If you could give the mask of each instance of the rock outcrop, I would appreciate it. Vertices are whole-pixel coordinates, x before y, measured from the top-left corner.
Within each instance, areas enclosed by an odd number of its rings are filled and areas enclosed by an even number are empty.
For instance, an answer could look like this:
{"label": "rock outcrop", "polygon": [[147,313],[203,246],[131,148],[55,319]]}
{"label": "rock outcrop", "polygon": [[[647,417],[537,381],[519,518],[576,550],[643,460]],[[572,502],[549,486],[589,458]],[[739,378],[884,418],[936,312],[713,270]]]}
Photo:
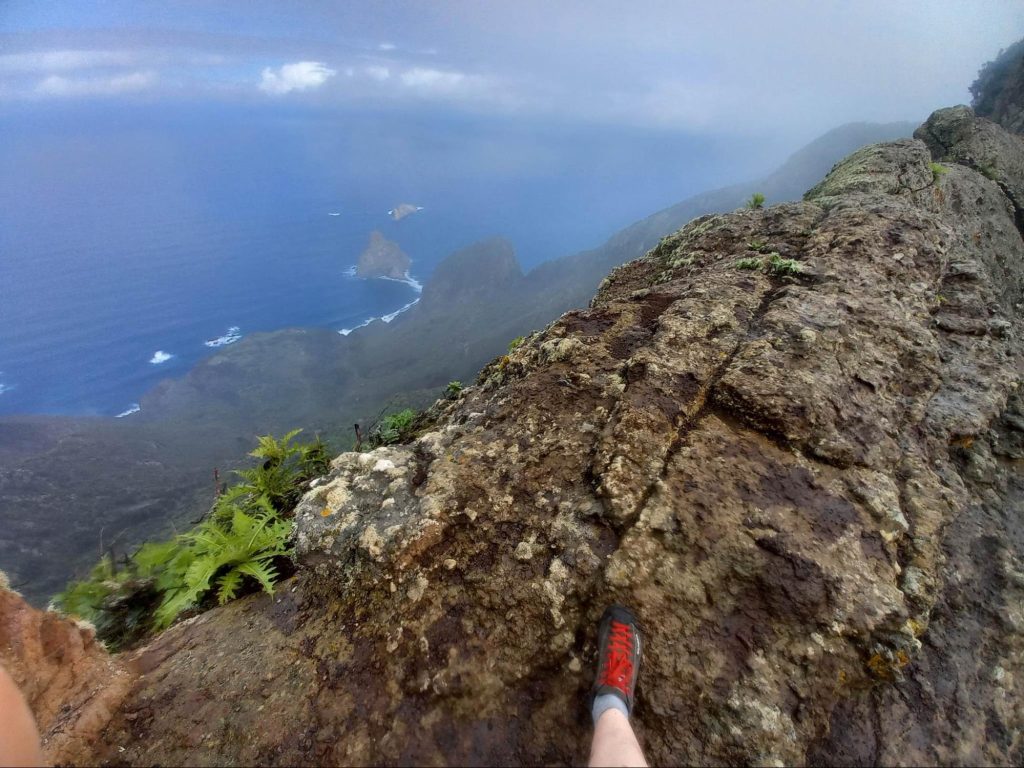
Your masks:
{"label": "rock outcrop", "polygon": [[[606,279],[588,310],[570,312],[485,368],[459,400],[434,406],[434,426],[411,444],[339,456],[297,509],[296,551],[303,570],[274,596],[245,599],[172,628],[133,659],[144,673],[92,757],[135,763],[573,763],[585,760],[590,720],[582,703],[591,679],[595,622],[606,604],[618,600],[636,608],[649,636],[635,721],[651,763],[1024,763],[1024,346],[1024,242],[1016,194],[1023,180],[1024,141],[958,107],[933,114],[917,138],[854,152],[800,202],[697,219]],[[995,179],[977,162],[995,151]]]}
{"label": "rock outcrop", "polygon": [[57,615],[32,608],[17,593],[8,590],[0,573],[0,662],[23,692],[39,728],[45,758],[52,764],[88,764],[96,740],[131,687],[134,677],[120,662],[111,657],[95,639],[94,631]]}
{"label": "rock outcrop", "polygon": [[373,230],[370,235],[369,243],[360,256],[356,268],[356,276],[365,278],[385,277],[395,279],[405,279],[411,264],[411,260],[396,242],[387,239],[379,231]]}
{"label": "rock outcrop", "polygon": [[984,66],[970,89],[973,97],[972,105],[977,115],[987,117],[1012,132],[1024,133],[1024,40],[1020,40],[1001,52],[995,59]]}

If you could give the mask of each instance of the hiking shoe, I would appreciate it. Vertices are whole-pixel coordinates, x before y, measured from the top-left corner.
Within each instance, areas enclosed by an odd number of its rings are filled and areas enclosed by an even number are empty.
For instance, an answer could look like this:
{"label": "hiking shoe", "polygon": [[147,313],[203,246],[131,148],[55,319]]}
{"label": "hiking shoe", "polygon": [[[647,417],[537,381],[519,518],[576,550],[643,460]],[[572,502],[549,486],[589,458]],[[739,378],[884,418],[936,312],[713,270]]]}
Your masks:
{"label": "hiking shoe", "polygon": [[629,609],[620,605],[612,605],[605,610],[599,625],[598,638],[598,670],[591,696],[591,703],[598,696],[612,694],[623,700],[629,713],[632,713],[641,658],[642,636],[637,620]]}

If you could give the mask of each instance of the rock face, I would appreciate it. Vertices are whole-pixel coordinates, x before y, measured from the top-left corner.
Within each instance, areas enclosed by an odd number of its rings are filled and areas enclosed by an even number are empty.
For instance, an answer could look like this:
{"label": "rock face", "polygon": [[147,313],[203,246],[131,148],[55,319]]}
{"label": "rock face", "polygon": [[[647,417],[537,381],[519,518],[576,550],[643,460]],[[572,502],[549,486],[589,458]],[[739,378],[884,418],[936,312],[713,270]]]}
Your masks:
{"label": "rock face", "polygon": [[[595,622],[609,601],[635,607],[649,637],[634,722],[651,763],[1022,763],[1024,717],[1024,348],[1024,240],[1009,191],[1019,187],[1024,142],[959,109],[936,113],[922,129],[924,140],[904,140],[856,151],[799,203],[698,219],[607,278],[588,310],[571,312],[487,367],[458,401],[435,407],[436,425],[411,444],[340,456],[298,509],[296,548],[303,571],[272,598],[245,599],[172,629],[135,658],[143,677],[92,756],[136,763],[579,763],[585,759],[591,726],[583,701],[592,676]],[[1001,181],[976,170],[974,141],[996,142]]]}
{"label": "rock face", "polygon": [[406,278],[411,262],[409,258],[395,242],[387,239],[378,231],[371,231],[369,245],[360,255],[356,270],[356,275],[363,278],[386,277],[396,279]]}
{"label": "rock face", "polygon": [[0,662],[23,692],[39,728],[45,758],[52,764],[88,763],[94,742],[130,688],[134,677],[117,661],[109,656],[95,638],[93,631],[59,616],[32,608],[19,595],[0,583]]}
{"label": "rock face", "polygon": [[985,65],[970,88],[973,98],[973,106],[977,114],[991,119],[1010,131],[1024,134],[1024,39],[1004,50],[991,62]]}

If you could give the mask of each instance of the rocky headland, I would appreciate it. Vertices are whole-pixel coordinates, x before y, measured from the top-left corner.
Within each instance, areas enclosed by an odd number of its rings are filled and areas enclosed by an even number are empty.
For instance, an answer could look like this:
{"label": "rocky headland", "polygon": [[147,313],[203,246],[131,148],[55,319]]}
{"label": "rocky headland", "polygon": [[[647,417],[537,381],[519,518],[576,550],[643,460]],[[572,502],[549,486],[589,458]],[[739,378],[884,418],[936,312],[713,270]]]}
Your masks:
{"label": "rocky headland", "polygon": [[[303,497],[295,516],[296,575],[269,596],[251,596],[185,621],[116,661],[133,683],[114,687],[101,728],[82,725],[75,693],[96,683],[70,687],[60,723],[48,729],[51,760],[127,764],[519,764],[583,762],[590,731],[584,701],[594,654],[593,624],[608,601],[634,606],[649,636],[634,721],[653,764],[1021,764],[1024,760],[1024,311],[1024,139],[959,106],[937,112],[910,138],[853,152],[798,202],[697,218],[606,278],[588,308],[569,312],[492,362],[454,399],[438,401],[407,444],[339,455]],[[24,643],[0,647],[5,664],[19,664]]]}
{"label": "rocky headland", "polygon": [[411,265],[411,260],[396,242],[387,239],[379,231],[374,230],[370,233],[369,243],[360,255],[356,268],[356,276],[362,278],[374,278],[383,277],[402,280],[408,278],[408,271]]}

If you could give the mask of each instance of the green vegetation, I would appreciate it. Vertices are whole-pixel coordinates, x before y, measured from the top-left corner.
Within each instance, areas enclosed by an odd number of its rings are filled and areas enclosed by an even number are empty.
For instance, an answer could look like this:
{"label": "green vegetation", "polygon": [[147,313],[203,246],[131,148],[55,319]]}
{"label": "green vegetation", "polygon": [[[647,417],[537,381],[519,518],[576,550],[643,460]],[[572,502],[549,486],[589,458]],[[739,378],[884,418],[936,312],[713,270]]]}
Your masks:
{"label": "green vegetation", "polygon": [[748,270],[760,270],[771,276],[780,277],[789,277],[803,273],[804,269],[802,263],[793,259],[783,259],[778,252],[771,252],[765,257],[745,257],[734,262],[734,268]]}
{"label": "green vegetation", "polygon": [[949,171],[947,167],[939,163],[931,162],[930,166],[933,176],[933,182],[938,183],[941,177]]}
{"label": "green vegetation", "polygon": [[[231,490],[236,494],[243,494],[254,499],[265,497],[275,509],[285,509],[293,507],[301,494],[301,482],[327,473],[330,459],[326,445],[318,437],[311,443],[303,445],[291,444],[293,440],[302,430],[293,430],[277,441],[270,435],[258,437],[258,447],[248,455],[265,461],[256,467],[236,472],[245,481]],[[296,483],[296,478],[300,479],[300,483]]]}
{"label": "green vegetation", "polygon": [[508,348],[508,353],[513,352],[517,348],[522,345],[525,340],[525,336],[519,336],[514,339],[509,343]]}
{"label": "green vegetation", "polygon": [[769,251],[770,247],[767,241],[756,238],[747,243],[749,249],[757,252],[764,253]]}
{"label": "green vegetation", "polygon": [[404,442],[412,437],[413,425],[418,413],[411,409],[406,409],[386,416],[371,429],[369,439],[371,447],[377,447]]}
{"label": "green vegetation", "polygon": [[686,255],[675,255],[668,258],[666,262],[667,266],[674,269],[686,266],[692,266],[696,261],[696,256],[693,252]]}
{"label": "green vegetation", "polygon": [[799,261],[792,259],[782,259],[778,253],[774,252],[769,255],[767,263],[764,266],[765,271],[769,274],[777,276],[792,276],[803,272],[803,266]]}
{"label": "green vegetation", "polygon": [[736,261],[734,265],[737,269],[750,270],[759,270],[762,266],[762,259],[755,257],[745,257]]}
{"label": "green vegetation", "polygon": [[462,394],[463,386],[460,381],[455,380],[450,382],[446,387],[443,394],[444,398],[448,400],[455,400]]}
{"label": "green vegetation", "polygon": [[165,541],[145,543],[119,568],[112,556],[104,556],[85,580],[73,582],[52,600],[55,608],[93,623],[100,638],[116,649],[136,641],[150,632],[166,628],[184,611],[229,601],[243,592],[258,588],[272,594],[281,566],[290,567],[288,540],[292,532],[294,507],[309,481],[329,470],[328,447],[318,438],[306,445],[292,442],[301,430],[294,430],[278,440],[270,436],[260,436],[258,446],[249,455],[262,462],[256,467],[237,472],[243,480],[219,495],[208,515],[191,530]]}
{"label": "green vegetation", "polygon": [[757,210],[762,209],[766,199],[763,193],[757,192],[758,193],[753,193],[746,203],[746,207],[751,210]]}
{"label": "green vegetation", "polygon": [[990,180],[998,181],[998,175],[995,161],[993,160],[987,163],[979,165],[977,169],[980,173]]}

